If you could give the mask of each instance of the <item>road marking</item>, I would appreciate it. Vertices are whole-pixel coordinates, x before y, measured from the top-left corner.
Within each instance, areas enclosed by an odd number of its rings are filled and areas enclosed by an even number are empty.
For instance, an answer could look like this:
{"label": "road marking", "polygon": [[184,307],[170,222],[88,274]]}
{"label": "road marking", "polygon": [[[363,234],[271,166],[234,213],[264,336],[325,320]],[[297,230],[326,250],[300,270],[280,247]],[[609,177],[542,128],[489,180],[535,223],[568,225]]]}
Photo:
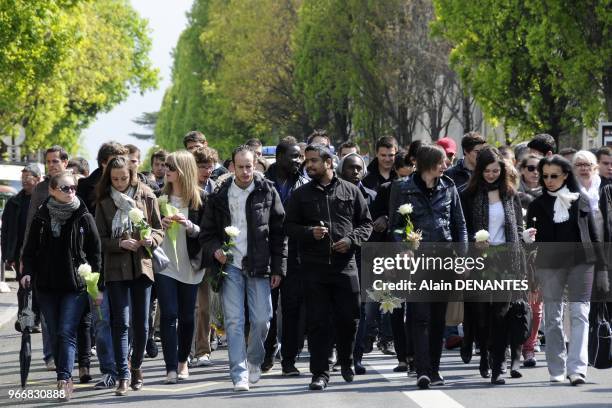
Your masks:
{"label": "road marking", "polygon": [[[416,390],[414,391],[403,391],[402,393],[422,408],[437,408],[441,407],[448,408],[464,408],[463,406],[442,391],[438,390]],[[380,358],[382,355],[371,354],[364,357],[364,362],[367,366],[375,371],[389,381],[396,383],[401,381],[410,386],[415,386],[416,378],[412,377],[407,377],[407,372],[393,372],[393,368],[397,365],[395,362],[391,364],[380,364]]]}
{"label": "road marking", "polygon": [[420,390],[418,391],[407,391],[401,392],[422,408],[437,408],[441,407],[448,408],[465,408],[460,404],[443,392],[439,390]]}

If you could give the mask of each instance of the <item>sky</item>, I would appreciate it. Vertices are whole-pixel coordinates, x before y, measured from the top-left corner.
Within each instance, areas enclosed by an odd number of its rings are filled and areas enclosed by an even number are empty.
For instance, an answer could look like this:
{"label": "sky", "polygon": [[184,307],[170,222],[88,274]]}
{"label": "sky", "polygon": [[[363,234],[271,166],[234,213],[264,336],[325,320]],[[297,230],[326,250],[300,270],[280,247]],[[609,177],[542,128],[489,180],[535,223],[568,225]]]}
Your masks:
{"label": "sky", "polygon": [[89,162],[92,170],[97,167],[96,158],[97,151],[102,143],[112,140],[125,144],[131,143],[139,147],[143,155],[153,145],[153,141],[143,141],[128,135],[133,132],[145,133],[147,131],[131,121],[145,112],[153,112],[160,109],[164,93],[171,83],[172,52],[177,43],[179,36],[186,26],[186,13],[190,10],[193,0],[131,0],[131,4],[140,16],[148,20],[152,45],[150,56],[153,65],[160,70],[161,79],[157,90],[148,92],[141,96],[138,92],[130,95],[127,100],[117,106],[108,113],[98,115],[96,121],[82,133],[81,153]]}

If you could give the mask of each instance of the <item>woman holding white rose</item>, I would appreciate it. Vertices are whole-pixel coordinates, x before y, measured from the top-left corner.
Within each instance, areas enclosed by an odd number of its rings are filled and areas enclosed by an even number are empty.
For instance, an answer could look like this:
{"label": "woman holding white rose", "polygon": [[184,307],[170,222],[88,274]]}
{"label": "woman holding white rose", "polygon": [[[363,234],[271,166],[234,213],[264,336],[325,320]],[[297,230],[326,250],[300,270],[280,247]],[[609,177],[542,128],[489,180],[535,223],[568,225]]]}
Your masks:
{"label": "woman holding white rose", "polygon": [[166,182],[164,188],[164,196],[160,197],[160,206],[162,210],[162,224],[166,232],[162,247],[171,262],[163,271],[156,274],[158,300],[161,309],[160,328],[163,351],[167,374],[165,382],[171,384],[188,377],[188,359],[195,327],[194,312],[198,287],[204,276],[202,265],[202,249],[198,242],[199,228],[204,209],[203,205],[206,194],[198,185],[198,170],[194,156],[185,150],[169,154],[166,160]]}
{"label": "woman holding white rose", "polygon": [[[135,169],[130,169],[127,158],[120,156],[110,160],[98,185],[98,202],[96,212],[96,224],[101,237],[104,260],[104,267],[100,279],[105,282],[112,308],[112,336],[119,383],[115,393],[119,395],[126,395],[128,388],[128,383],[131,377],[130,387],[136,391],[142,387],[143,381],[141,366],[147,341],[149,304],[151,288],[154,279],[150,252],[161,244],[163,237],[160,215],[156,197],[150,188],[138,180]],[[142,234],[134,228],[135,214],[144,216],[144,220],[151,228],[150,234]],[[128,369],[128,331],[130,323],[133,334],[132,341],[131,370]]]}
{"label": "woman holding white rose", "polygon": [[[497,148],[485,147],[478,155],[475,168],[467,187],[460,195],[470,241],[476,241],[476,246],[482,249],[492,246],[507,244],[517,244],[521,241],[523,230],[523,219],[520,199],[513,184],[510,179],[507,165]],[[494,302],[465,302],[465,313],[474,326],[475,338],[479,341],[481,353],[479,370],[483,378],[491,378],[491,383],[495,385],[506,384],[501,375],[506,362],[505,353],[510,335],[506,317],[510,304],[509,300],[498,299]],[[504,263],[510,274],[516,274],[522,277],[525,271],[525,261],[520,246],[510,246],[508,251],[503,252],[504,256],[511,261]],[[522,377],[519,371],[521,344],[510,344],[512,361],[511,378]],[[486,276],[485,279],[495,279],[495,276]],[[503,263],[494,261],[494,265],[498,266]],[[494,255],[494,259],[502,259]],[[488,267],[485,272],[491,272]]]}

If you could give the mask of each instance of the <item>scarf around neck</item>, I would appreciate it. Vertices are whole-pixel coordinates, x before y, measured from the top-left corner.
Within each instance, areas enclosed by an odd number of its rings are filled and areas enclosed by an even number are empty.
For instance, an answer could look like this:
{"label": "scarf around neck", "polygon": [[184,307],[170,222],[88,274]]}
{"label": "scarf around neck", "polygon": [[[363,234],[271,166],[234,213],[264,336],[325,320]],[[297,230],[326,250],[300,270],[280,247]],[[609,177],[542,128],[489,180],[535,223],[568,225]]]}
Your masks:
{"label": "scarf around neck", "polygon": [[47,203],[47,207],[49,211],[51,222],[51,229],[53,237],[59,237],[61,232],[61,227],[65,224],[67,220],[71,218],[74,212],[79,208],[81,203],[76,195],[70,203],[60,203],[52,196]]}
{"label": "scarf around neck", "polygon": [[129,218],[129,211],[136,206],[136,204],[133,198],[135,194],[136,189],[132,186],[129,187],[125,194],[120,192],[111,186],[111,197],[117,209],[112,221],[112,238],[119,238],[126,232],[132,232],[132,224]]}
{"label": "scarf around neck", "polygon": [[562,188],[554,192],[548,191],[548,194],[555,198],[554,207],[554,214],[553,219],[554,223],[561,223],[569,220],[569,209],[573,201],[577,200],[581,194],[577,193],[571,193],[565,184]]}
{"label": "scarf around neck", "polygon": [[590,207],[592,212],[596,212],[599,211],[599,201],[600,193],[599,193],[601,182],[601,178],[598,174],[594,174],[591,179],[591,187],[587,188],[581,184],[580,187],[582,193],[586,195],[589,201]]}

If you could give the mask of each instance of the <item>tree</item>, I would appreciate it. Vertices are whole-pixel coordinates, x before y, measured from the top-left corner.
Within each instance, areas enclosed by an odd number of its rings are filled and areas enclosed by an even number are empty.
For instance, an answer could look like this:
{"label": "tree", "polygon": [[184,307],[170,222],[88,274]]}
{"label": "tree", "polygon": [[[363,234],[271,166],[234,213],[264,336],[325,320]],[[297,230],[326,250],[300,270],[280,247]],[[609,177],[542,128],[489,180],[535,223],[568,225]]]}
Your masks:
{"label": "tree", "polygon": [[138,117],[132,120],[136,124],[147,129],[153,133],[130,133],[130,135],[138,139],[143,140],[154,140],[155,136],[154,132],[157,121],[159,114],[158,110],[157,112],[144,112]]}
{"label": "tree", "polygon": [[543,16],[534,12],[524,0],[506,0],[502,1],[482,0],[467,2],[456,0],[434,0],[437,18],[433,26],[434,32],[449,40],[454,46],[451,55],[452,66],[458,71],[464,87],[470,90],[490,121],[494,123],[504,121],[507,126],[517,128],[521,134],[530,136],[535,133],[546,132],[558,139],[561,133],[573,131],[583,124],[582,116],[577,108],[579,104],[577,98],[563,86],[564,74],[553,64],[538,55],[531,43],[537,29],[543,22]]}

